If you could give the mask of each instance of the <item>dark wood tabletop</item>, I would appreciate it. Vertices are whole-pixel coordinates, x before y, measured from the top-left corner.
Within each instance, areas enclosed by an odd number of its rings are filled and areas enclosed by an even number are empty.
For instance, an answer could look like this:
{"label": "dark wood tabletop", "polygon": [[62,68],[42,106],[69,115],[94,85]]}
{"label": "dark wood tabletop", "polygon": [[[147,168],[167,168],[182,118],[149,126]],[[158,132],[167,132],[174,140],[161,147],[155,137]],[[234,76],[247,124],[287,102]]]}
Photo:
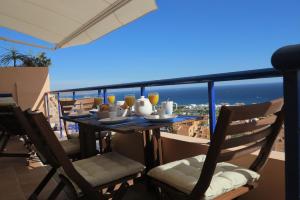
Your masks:
{"label": "dark wood tabletop", "polygon": [[62,116],[61,118],[67,121],[68,121],[80,124],[88,125],[101,130],[112,131],[118,132],[121,133],[130,133],[138,131],[142,131],[151,130],[159,128],[171,126],[175,124],[184,122],[193,121],[201,119],[201,117],[197,116],[190,116],[178,115],[175,119],[165,122],[151,122],[142,117],[136,116],[131,117],[126,121],[121,123],[115,124],[105,124],[100,122],[98,118],[94,115],[87,115],[89,116],[78,117]]}
{"label": "dark wood tabletop", "polygon": [[161,150],[161,146],[160,129],[164,127],[168,127],[178,123],[191,122],[202,118],[198,116],[186,116],[180,115],[173,119],[166,122],[151,122],[142,117],[136,116],[131,117],[126,121],[121,123],[115,124],[105,124],[99,121],[95,114],[91,114],[84,116],[79,117],[69,116],[62,116],[61,119],[72,122],[78,123],[79,129],[80,148],[82,157],[84,158],[92,156],[97,154],[96,145],[95,140],[96,142],[95,132],[108,131],[112,131],[123,134],[142,133],[144,138],[144,151],[146,170],[148,170],[160,164],[162,156]]}

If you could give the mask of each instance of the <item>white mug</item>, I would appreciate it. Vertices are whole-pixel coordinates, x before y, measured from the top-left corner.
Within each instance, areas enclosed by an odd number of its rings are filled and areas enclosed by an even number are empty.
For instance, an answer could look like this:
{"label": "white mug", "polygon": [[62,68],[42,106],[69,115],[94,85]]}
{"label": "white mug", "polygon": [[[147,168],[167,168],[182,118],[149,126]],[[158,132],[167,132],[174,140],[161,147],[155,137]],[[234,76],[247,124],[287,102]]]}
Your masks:
{"label": "white mug", "polygon": [[[165,114],[173,114],[173,110],[177,110],[177,103],[175,103],[172,101],[163,101],[161,104],[163,109],[165,110]],[[174,107],[175,105],[175,109]]]}

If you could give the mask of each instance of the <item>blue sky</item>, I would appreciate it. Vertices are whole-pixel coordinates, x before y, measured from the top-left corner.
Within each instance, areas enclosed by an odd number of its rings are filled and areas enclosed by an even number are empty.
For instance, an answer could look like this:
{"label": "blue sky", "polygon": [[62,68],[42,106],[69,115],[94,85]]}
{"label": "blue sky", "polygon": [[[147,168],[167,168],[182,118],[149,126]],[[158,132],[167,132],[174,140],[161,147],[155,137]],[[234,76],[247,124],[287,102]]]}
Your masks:
{"label": "blue sky", "polygon": [[[51,87],[55,89],[79,87],[147,80],[226,72],[271,67],[270,58],[273,52],[279,47],[290,44],[300,43],[300,0],[294,0],[185,0],[157,0],[158,9],[142,18],[121,28],[90,44],[51,51],[46,51],[53,63],[50,69]],[[2,28],[0,28],[0,36],[24,40],[31,42],[44,43],[31,37]],[[35,53],[41,50],[10,43],[0,42],[0,47],[10,48],[13,47],[21,51]],[[0,48],[0,52],[4,50]]]}

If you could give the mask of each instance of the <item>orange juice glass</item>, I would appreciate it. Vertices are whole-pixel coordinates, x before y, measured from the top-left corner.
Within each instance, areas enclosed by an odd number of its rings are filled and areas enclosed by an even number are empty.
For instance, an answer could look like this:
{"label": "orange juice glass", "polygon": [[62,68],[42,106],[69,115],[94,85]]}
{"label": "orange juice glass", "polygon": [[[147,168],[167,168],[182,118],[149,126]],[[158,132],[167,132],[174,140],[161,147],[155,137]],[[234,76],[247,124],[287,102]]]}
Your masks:
{"label": "orange juice glass", "polygon": [[135,101],[135,95],[133,94],[128,94],[130,95],[126,95],[124,99],[127,106],[129,106],[129,110],[127,111],[129,111],[128,115],[131,116],[133,115],[132,110],[132,106],[134,105]]}
{"label": "orange juice glass", "polygon": [[111,94],[109,96],[108,94],[107,100],[108,98],[108,102],[111,104],[114,104],[115,102],[115,98],[116,100],[115,95]]}
{"label": "orange juice glass", "polygon": [[148,96],[149,101],[150,101],[153,106],[157,105],[159,100],[159,94],[156,92],[152,92],[154,93],[149,93]]}
{"label": "orange juice glass", "polygon": [[128,106],[131,107],[134,105],[135,101],[135,95],[133,94],[129,94],[131,95],[126,95],[125,97],[125,101]]}
{"label": "orange juice glass", "polygon": [[157,113],[155,106],[158,104],[159,100],[159,94],[157,92],[153,92],[148,94],[148,98],[150,102],[153,106],[153,113]]}
{"label": "orange juice glass", "polygon": [[103,102],[103,97],[97,97],[99,98],[95,98],[95,104],[97,105],[101,105]]}

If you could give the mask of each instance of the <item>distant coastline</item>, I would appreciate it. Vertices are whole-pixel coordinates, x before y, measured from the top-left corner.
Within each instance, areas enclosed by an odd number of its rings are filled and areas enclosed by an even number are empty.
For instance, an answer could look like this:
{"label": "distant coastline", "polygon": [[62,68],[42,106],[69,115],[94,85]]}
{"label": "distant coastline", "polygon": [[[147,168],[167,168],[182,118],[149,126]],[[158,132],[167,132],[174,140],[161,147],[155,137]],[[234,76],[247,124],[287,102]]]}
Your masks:
{"label": "distant coastline", "polygon": [[[215,86],[216,100],[216,104],[220,105],[227,104],[233,105],[234,104],[249,104],[263,102],[282,97],[283,96],[282,83],[264,83],[262,84],[247,84],[235,85]],[[160,101],[164,101],[169,99],[181,105],[187,106],[191,105],[200,106],[198,105],[206,106],[208,103],[207,87],[198,87],[200,88],[194,87],[174,88],[168,88],[158,89],[150,88],[146,92],[155,91],[160,94]],[[120,91],[110,91],[117,96],[117,100],[123,100],[124,96],[129,93],[134,93],[138,99],[139,95],[139,91],[136,89],[128,89]],[[88,94],[76,94],[76,98],[94,97],[98,96],[96,92],[92,92]],[[69,94],[61,96],[64,98],[69,98],[73,97]]]}

